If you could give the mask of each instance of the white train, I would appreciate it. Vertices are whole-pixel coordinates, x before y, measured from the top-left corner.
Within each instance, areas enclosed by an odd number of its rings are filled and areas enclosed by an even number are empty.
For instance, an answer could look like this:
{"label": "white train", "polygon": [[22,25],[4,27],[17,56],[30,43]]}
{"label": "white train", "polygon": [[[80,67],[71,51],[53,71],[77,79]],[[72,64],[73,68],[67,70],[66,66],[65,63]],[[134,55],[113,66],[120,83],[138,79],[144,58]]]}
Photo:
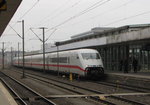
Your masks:
{"label": "white train", "polygon": [[[77,75],[84,76],[82,77],[93,76],[99,76],[104,74],[104,69],[102,60],[100,55],[97,50],[91,49],[79,49],[75,50],[63,51],[59,52],[47,53],[45,55],[45,68],[47,71],[50,70],[55,71],[61,73],[71,73]],[[31,55],[25,56],[25,67],[33,68],[38,69],[43,69],[43,54],[38,54],[34,55]],[[23,63],[22,62],[22,58],[21,56],[18,60],[17,56],[13,61],[15,61],[12,63],[16,66],[20,66],[21,67]]]}

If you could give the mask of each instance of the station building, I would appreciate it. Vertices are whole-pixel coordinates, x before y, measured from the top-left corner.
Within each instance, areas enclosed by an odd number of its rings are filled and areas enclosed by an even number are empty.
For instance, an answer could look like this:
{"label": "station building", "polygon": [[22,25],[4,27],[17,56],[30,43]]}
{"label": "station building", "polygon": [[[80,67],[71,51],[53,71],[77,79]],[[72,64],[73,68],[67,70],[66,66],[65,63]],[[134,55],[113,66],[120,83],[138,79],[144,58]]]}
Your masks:
{"label": "station building", "polygon": [[104,65],[106,71],[114,71],[114,72],[118,71],[123,71],[123,69],[121,69],[120,64],[121,61],[127,59],[128,61],[128,70],[132,72],[132,64],[133,58],[137,59],[138,61],[138,69],[140,72],[145,71],[149,71],[150,69],[150,24],[139,24],[137,25],[128,25],[116,28],[111,27],[107,28],[103,27],[98,27],[94,28],[87,32],[72,36],[70,40],[62,41],[64,42],[59,42],[59,44],[57,44],[57,48],[51,47],[53,48],[48,49],[47,52],[50,52],[58,50],[67,50],[71,49],[88,48],[97,49],[99,52],[101,54]]}

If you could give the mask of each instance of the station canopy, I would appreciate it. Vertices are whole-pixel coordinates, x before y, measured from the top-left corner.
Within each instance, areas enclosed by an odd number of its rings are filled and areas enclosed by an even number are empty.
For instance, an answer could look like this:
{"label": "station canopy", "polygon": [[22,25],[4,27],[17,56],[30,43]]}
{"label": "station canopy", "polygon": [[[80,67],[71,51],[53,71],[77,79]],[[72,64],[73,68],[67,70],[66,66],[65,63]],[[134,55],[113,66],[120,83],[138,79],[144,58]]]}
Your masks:
{"label": "station canopy", "polygon": [[1,36],[6,27],[13,16],[20,4],[22,0],[0,0],[0,36]]}

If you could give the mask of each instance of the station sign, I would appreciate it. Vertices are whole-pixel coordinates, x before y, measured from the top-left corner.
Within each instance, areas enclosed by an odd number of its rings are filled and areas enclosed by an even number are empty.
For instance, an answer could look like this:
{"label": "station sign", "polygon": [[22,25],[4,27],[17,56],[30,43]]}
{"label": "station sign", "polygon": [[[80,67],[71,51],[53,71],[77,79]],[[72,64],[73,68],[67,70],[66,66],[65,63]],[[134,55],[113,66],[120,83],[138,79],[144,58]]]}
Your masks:
{"label": "station sign", "polygon": [[0,0],[0,11],[5,11],[7,8],[7,4],[6,0]]}

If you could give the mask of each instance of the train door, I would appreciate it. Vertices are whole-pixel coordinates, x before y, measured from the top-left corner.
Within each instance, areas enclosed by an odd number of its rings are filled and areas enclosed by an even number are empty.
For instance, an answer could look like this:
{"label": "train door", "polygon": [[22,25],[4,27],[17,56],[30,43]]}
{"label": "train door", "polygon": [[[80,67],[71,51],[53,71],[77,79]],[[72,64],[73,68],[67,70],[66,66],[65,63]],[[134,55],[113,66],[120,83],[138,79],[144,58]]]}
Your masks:
{"label": "train door", "polygon": [[50,60],[49,62],[50,58],[49,60],[49,55],[47,55],[46,60],[46,69],[49,70],[49,66]]}
{"label": "train door", "polygon": [[[70,66],[71,65],[70,60],[70,52],[68,52],[67,55],[67,65]],[[69,69],[71,69],[70,67]]]}
{"label": "train door", "polygon": [[74,52],[73,52],[69,55],[71,55],[70,58],[70,65],[75,66],[73,67],[77,67],[75,68],[72,68],[70,72],[78,74],[82,74],[81,73],[79,69],[76,69],[79,67],[81,67],[80,59],[78,53]]}

